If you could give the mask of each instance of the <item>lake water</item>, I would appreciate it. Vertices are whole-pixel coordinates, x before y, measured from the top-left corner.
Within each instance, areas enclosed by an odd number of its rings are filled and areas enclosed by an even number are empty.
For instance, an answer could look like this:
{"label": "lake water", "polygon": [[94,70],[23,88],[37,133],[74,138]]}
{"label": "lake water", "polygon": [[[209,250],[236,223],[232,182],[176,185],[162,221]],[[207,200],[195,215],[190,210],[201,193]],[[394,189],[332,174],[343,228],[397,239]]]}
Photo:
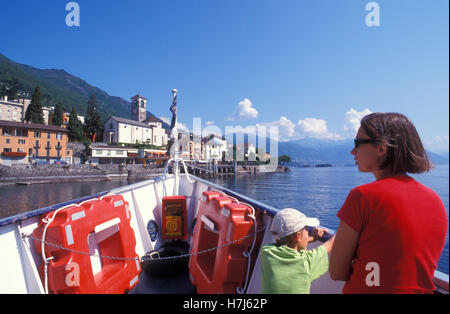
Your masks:
{"label": "lake water", "polygon": [[[331,167],[327,168],[291,168],[291,172],[285,173],[262,174],[234,177],[216,177],[213,182],[232,190],[250,197],[279,209],[290,207],[298,209],[309,216],[318,218],[323,226],[337,231],[339,220],[336,215],[343,204],[348,194],[354,187],[375,181],[372,174],[359,172],[356,167]],[[441,198],[445,206],[448,217],[449,209],[449,165],[437,165],[430,173],[416,175],[410,175],[418,181],[434,190]],[[446,243],[437,269],[449,275],[449,234],[447,233]]]}
{"label": "lake water", "polygon": [[32,184],[27,186],[17,185],[0,185],[0,219],[14,215],[49,206],[97,193],[110,190],[119,187],[138,182],[140,180],[133,180],[131,181],[124,178],[107,181],[69,182],[62,183]]}
{"label": "lake water", "polygon": [[[212,179],[213,182],[279,209],[290,207],[299,209],[307,215],[320,219],[321,225],[334,230],[338,227],[339,221],[336,215],[351,189],[359,185],[374,181],[372,174],[361,173],[354,167],[331,167],[329,168],[292,168],[290,172],[265,174],[219,177]],[[110,181],[42,184],[25,186],[7,185],[0,186],[0,219],[23,212],[48,206],[137,182],[124,179],[118,179]],[[427,174],[413,175],[415,179],[436,191],[443,201],[448,215],[449,207],[449,165],[438,165],[434,170]],[[449,273],[449,238],[448,233],[443,253],[438,264],[438,269],[447,274]]]}

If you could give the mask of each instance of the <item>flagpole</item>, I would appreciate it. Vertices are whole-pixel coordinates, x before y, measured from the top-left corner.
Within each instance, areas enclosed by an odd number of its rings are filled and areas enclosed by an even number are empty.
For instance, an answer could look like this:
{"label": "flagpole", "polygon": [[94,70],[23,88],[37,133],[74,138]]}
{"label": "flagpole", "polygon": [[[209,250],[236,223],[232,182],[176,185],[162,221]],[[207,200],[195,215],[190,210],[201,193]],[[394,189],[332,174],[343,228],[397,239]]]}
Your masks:
{"label": "flagpole", "polygon": [[179,183],[179,158],[178,160],[179,154],[178,142],[177,113],[177,97],[178,89],[172,89],[172,94],[173,98],[172,103],[170,110],[172,113],[171,130],[170,134],[171,140],[171,146],[176,143],[177,147],[175,149],[174,163],[173,172],[174,176],[174,180],[173,195],[178,195],[179,189],[178,187]]}

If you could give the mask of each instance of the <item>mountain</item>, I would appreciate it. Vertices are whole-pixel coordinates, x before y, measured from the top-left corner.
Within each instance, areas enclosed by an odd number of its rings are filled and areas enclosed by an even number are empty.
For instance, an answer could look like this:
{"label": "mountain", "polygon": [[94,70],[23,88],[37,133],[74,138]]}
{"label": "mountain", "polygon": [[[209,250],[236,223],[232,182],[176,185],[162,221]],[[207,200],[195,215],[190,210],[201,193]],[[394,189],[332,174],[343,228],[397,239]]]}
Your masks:
{"label": "mountain", "polygon": [[336,165],[354,165],[353,157],[350,153],[353,147],[353,142],[350,140],[337,141],[331,140],[322,140],[311,138],[306,138],[301,140],[279,143],[279,155],[289,155],[292,159],[301,164],[314,165],[320,163],[328,163]]}
{"label": "mountain", "polygon": [[[320,163],[329,163],[335,165],[354,165],[354,158],[350,153],[353,148],[353,140],[342,140],[338,141],[330,140],[324,140],[312,138],[306,138],[300,140],[282,143],[280,142],[278,146],[278,155],[288,155],[295,161],[300,164],[314,165]],[[448,164],[450,158],[427,151],[427,154],[434,164]]]}
{"label": "mountain", "polygon": [[[117,116],[130,119],[131,103],[120,97],[111,96],[104,91],[69,73],[61,69],[38,69],[31,66],[17,63],[0,54],[0,93],[5,86],[8,89],[14,88],[23,95],[29,97],[33,92],[35,87],[39,84],[42,94],[43,106],[53,106],[60,101],[64,111],[70,112],[72,107],[75,107],[79,115],[86,115],[87,106],[90,95],[95,94],[97,103],[97,109],[103,120],[105,120],[111,115]],[[170,128],[167,124],[162,121],[164,128]],[[153,116],[149,111],[146,116]]]}

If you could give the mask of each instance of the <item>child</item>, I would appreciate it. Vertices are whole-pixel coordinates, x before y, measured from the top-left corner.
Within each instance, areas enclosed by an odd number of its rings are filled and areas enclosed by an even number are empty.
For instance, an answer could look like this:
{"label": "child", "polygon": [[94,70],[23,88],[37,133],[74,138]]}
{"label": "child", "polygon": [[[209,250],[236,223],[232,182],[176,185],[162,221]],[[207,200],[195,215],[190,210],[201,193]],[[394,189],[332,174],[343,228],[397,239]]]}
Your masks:
{"label": "child", "polygon": [[311,282],[324,274],[328,271],[328,254],[332,248],[334,240],[334,236],[328,241],[322,245],[312,250],[306,250],[308,243],[320,239],[326,231],[326,229],[320,228],[315,228],[311,238],[306,227],[315,227],[319,226],[319,220],[315,218],[307,218],[304,214],[294,209],[288,208],[282,210],[276,214],[272,223],[271,231],[276,240],[276,244],[269,244],[263,247],[261,254],[262,288],[262,293],[283,293],[290,294],[294,293],[305,294],[309,294]]}

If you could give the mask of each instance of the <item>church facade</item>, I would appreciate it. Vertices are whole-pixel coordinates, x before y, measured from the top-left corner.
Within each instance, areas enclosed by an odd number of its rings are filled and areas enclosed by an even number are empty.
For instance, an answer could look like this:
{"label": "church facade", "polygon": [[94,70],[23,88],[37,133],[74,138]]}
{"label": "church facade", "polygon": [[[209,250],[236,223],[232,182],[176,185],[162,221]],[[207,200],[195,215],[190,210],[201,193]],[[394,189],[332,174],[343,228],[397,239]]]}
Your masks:
{"label": "church facade", "polygon": [[103,142],[108,143],[148,144],[162,147],[167,145],[168,139],[168,135],[166,131],[162,126],[162,121],[153,116],[147,118],[147,99],[139,94],[131,98],[131,119],[128,119],[112,116],[104,123],[105,127]]}

